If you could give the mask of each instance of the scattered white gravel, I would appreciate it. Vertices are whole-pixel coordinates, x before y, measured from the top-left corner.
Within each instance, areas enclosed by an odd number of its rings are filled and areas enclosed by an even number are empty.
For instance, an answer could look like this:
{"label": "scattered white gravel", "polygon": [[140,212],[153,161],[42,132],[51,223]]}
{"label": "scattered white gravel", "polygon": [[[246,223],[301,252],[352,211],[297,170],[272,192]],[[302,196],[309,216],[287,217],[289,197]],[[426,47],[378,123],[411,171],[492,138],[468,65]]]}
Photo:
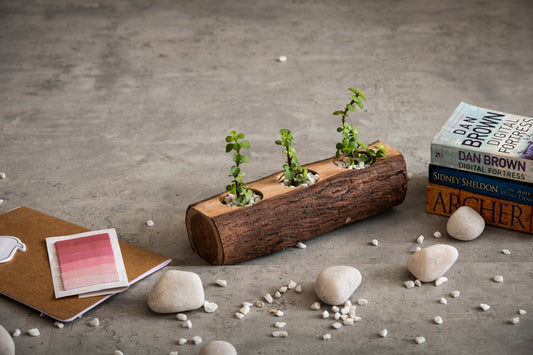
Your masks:
{"label": "scattered white gravel", "polygon": [[371,242],[372,245],[375,246],[379,246],[379,241],[377,239],[373,239]]}
{"label": "scattered white gravel", "polygon": [[504,279],[503,281],[503,276],[501,275],[496,275],[493,277],[493,281],[497,283],[503,283]]}
{"label": "scattered white gravel", "polygon": [[189,320],[184,321],[181,325],[181,327],[191,329],[192,327],[192,322]]}
{"label": "scattered white gravel", "polygon": [[[232,207],[236,207],[240,206],[240,204],[237,200],[237,196],[234,194],[229,194],[224,197],[223,203],[228,206]],[[261,195],[257,194],[254,193],[251,198],[249,203],[245,206],[250,206],[255,204],[261,201],[262,197]]]}
{"label": "scattered white gravel", "polygon": [[226,280],[218,279],[216,282],[217,285],[221,287],[225,287],[227,286],[227,282]]}
{"label": "scattered white gravel", "polygon": [[245,315],[240,312],[237,312],[234,314],[236,318],[241,319],[241,320],[245,318]]}
{"label": "scattered white gravel", "polygon": [[440,231],[435,231],[433,234],[434,238],[438,238],[437,239],[442,237],[442,235]]}
{"label": "scattered white gravel", "polygon": [[15,329],[12,334],[13,337],[17,337],[21,335],[22,333],[20,329]]}
{"label": "scattered white gravel", "polygon": [[410,280],[408,280],[404,282],[404,286],[409,289],[415,287],[415,285],[414,281]]}
{"label": "scattered white gravel", "polygon": [[519,309],[518,312],[518,314],[523,315],[527,314],[527,311],[524,309]]}
{"label": "scattered white gravel", "polygon": [[180,340],[179,338],[177,342],[178,344],[179,345],[183,345],[187,343],[187,339],[185,338],[180,338]]}
{"label": "scattered white gravel", "polygon": [[425,238],[424,237],[423,235],[419,235],[416,241],[418,243],[416,244],[421,244],[423,243]]}
{"label": "scattered white gravel", "polygon": [[93,327],[97,327],[101,324],[100,323],[98,318],[94,318],[89,320],[88,319],[87,323],[89,326]]}
{"label": "scattered white gravel", "polygon": [[124,353],[123,352],[119,350],[115,350],[114,353],[114,355],[124,355]]}
{"label": "scattered white gravel", "polygon": [[286,322],[275,322],[274,326],[277,328],[284,328],[286,326]]}
{"label": "scattered white gravel", "polygon": [[184,322],[187,321],[187,315],[186,315],[182,313],[178,313],[176,316],[177,320]]}
{"label": "scattered white gravel", "polygon": [[283,286],[281,287],[277,290],[281,293],[286,293],[288,291],[288,287],[287,286]]}
{"label": "scattered white gravel", "polygon": [[287,285],[288,289],[295,289],[298,285],[295,281],[291,280],[288,285],[288,287]]}
{"label": "scattered white gravel", "polygon": [[459,292],[461,291],[455,290],[451,292],[450,295],[450,296],[454,298],[458,298],[460,295],[461,293]]}
{"label": "scattered white gravel", "polygon": [[39,329],[35,328],[32,328],[27,331],[30,336],[35,337],[36,337],[40,336],[40,332]]}
{"label": "scattered white gravel", "polygon": [[332,328],[336,329],[340,329],[342,327],[342,323],[336,322],[331,325],[332,327]]}
{"label": "scattered white gravel", "polygon": [[303,290],[301,285],[297,285],[295,289],[296,294],[297,293],[301,293]]}
{"label": "scattered white gravel", "polygon": [[155,224],[153,220],[148,220],[146,223],[147,226],[150,227],[154,226]]}
{"label": "scattered white gravel", "polygon": [[324,341],[328,341],[331,340],[331,336],[332,337],[330,333],[325,333],[327,334],[324,334],[322,338]]}
{"label": "scattered white gravel", "polygon": [[284,337],[288,337],[288,332],[286,331],[274,331],[272,334],[273,337],[278,338]]}
{"label": "scattered white gravel", "polygon": [[514,317],[510,319],[509,322],[509,323],[514,324],[518,324],[520,322],[520,318],[518,317]]}
{"label": "scattered white gravel", "polygon": [[483,303],[479,305],[482,310],[486,312],[487,311],[491,308],[490,305],[486,304],[483,304]]}
{"label": "scattered white gravel", "polygon": [[447,301],[446,298],[442,297],[441,299],[440,297],[439,303],[444,304],[442,305],[447,305]]}
{"label": "scattered white gravel", "polygon": [[278,61],[283,63],[284,62],[288,61],[287,60],[287,57],[283,55],[282,55],[278,57]]}
{"label": "scattered white gravel", "polygon": [[330,315],[328,311],[326,310],[324,310],[321,315],[323,319],[325,319],[329,318]]}
{"label": "scattered white gravel", "polygon": [[511,253],[511,251],[507,249],[502,249],[501,252],[502,253],[506,255],[510,255]]}
{"label": "scattered white gravel", "polygon": [[320,310],[321,306],[319,302],[315,302],[309,307],[313,310]]}
{"label": "scattered white gravel", "polygon": [[5,179],[7,177],[5,173],[1,172],[0,173],[0,179]]}
{"label": "scattered white gravel", "polygon": [[277,291],[274,293],[274,298],[280,298],[282,297],[281,292]]}
{"label": "scattered white gravel", "polygon": [[433,318],[434,323],[437,324],[442,324],[443,322],[443,320],[441,316],[437,316]]}
{"label": "scattered white gravel", "polygon": [[55,323],[54,321],[54,326],[57,328],[61,329],[64,328],[64,323],[56,321]]}
{"label": "scattered white gravel", "polygon": [[422,336],[419,336],[415,338],[415,342],[418,344],[421,344],[425,342],[426,340],[426,338]]}
{"label": "scattered white gravel", "polygon": [[219,306],[215,303],[207,301],[205,301],[204,306],[204,311],[207,313],[212,313],[216,311],[218,307]]}
{"label": "scattered white gravel", "polygon": [[384,338],[387,337],[388,333],[388,331],[385,327],[385,329],[382,329],[379,333],[380,336]]}
{"label": "scattered white gravel", "polygon": [[307,245],[302,242],[299,242],[294,246],[299,249],[303,249],[307,248]]}
{"label": "scattered white gravel", "polygon": [[357,300],[357,304],[361,306],[367,305],[369,303],[367,299],[361,298]]}
{"label": "scattered white gravel", "polygon": [[414,282],[415,286],[420,287],[422,286],[422,282],[418,279],[417,278]]}
{"label": "scattered white gravel", "polygon": [[269,304],[273,303],[273,298],[271,294],[268,293],[263,296],[263,297],[267,303],[268,302]]}
{"label": "scattered white gravel", "polygon": [[442,276],[438,278],[435,281],[435,286],[439,286],[448,281],[448,278],[444,276]]}
{"label": "scattered white gravel", "polygon": [[196,335],[197,336],[193,336],[192,341],[193,339],[194,344],[197,345],[201,344],[203,341],[203,340],[200,336]]}

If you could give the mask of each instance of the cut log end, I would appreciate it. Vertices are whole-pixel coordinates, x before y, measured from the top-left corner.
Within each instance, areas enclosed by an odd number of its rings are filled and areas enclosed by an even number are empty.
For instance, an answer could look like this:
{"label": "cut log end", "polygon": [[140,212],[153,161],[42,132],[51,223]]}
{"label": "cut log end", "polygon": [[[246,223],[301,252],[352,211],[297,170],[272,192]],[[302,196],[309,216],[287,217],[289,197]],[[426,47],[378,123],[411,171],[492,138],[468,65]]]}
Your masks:
{"label": "cut log end", "polygon": [[213,225],[212,220],[196,210],[196,209],[189,207],[186,214],[186,224],[190,243],[194,251],[201,257],[208,262],[214,265],[219,265],[223,264],[224,258],[223,250],[217,230]]}

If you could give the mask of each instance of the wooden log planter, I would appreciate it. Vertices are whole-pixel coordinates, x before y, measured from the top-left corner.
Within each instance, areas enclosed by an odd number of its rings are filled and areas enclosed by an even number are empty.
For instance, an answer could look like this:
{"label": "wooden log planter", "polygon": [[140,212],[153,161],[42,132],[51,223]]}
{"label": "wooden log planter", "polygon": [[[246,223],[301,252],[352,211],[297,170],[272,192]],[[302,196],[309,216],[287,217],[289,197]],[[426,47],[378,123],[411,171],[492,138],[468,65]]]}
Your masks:
{"label": "wooden log planter", "polygon": [[374,215],[399,204],[404,200],[407,189],[407,176],[405,160],[401,154],[383,142],[378,141],[368,146],[383,144],[387,152],[387,157],[378,159],[373,165],[359,170],[341,168],[334,164],[335,158],[331,158],[305,165],[310,170],[320,174],[320,180],[307,187],[287,187],[279,184],[278,179],[282,172],[248,183],[248,187],[262,195],[262,200],[255,205],[244,207],[231,207],[224,205],[222,201],[226,193],[217,195],[189,206],[186,213],[186,223],[189,240],[194,251],[208,262],[215,265],[234,264],[278,251],[345,225]]}

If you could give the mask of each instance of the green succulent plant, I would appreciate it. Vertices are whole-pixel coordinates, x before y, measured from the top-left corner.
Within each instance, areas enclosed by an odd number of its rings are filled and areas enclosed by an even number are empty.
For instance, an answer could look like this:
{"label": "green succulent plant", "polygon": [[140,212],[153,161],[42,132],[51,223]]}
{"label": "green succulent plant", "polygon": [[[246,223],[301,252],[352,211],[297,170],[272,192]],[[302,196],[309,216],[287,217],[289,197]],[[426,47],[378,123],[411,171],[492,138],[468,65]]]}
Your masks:
{"label": "green succulent plant", "polygon": [[289,182],[291,186],[297,186],[303,182],[307,179],[307,168],[303,168],[300,164],[297,156],[296,151],[292,146],[294,142],[294,138],[290,130],[286,129],[281,129],[279,132],[281,136],[281,139],[275,141],[275,144],[283,147],[283,153],[286,154],[286,162],[282,165],[285,172],[280,179],[284,177]]}
{"label": "green succulent plant", "polygon": [[337,131],[342,134],[342,141],[336,144],[336,157],[339,158],[342,156],[348,157],[350,161],[350,165],[356,165],[360,162],[364,162],[366,165],[370,165],[374,163],[378,157],[386,157],[386,152],[383,145],[378,146],[374,146],[375,150],[374,150],[358,140],[357,138],[359,131],[352,125],[345,120],[349,117],[349,112],[354,112],[358,106],[362,110],[364,107],[363,101],[367,101],[362,90],[350,88],[349,90],[352,92],[351,101],[345,106],[343,110],[338,110],[333,112],[333,116],[341,116],[342,126],[337,128]]}
{"label": "green succulent plant", "polygon": [[247,187],[243,179],[245,173],[241,168],[241,164],[245,163],[249,163],[249,157],[241,153],[241,149],[250,149],[250,144],[245,138],[245,133],[237,133],[237,131],[231,131],[230,135],[226,136],[226,153],[233,152],[233,162],[235,163],[231,168],[231,174],[227,175],[233,178],[232,183],[226,186],[226,191],[235,195],[240,206],[244,206],[249,203],[253,196],[253,191]]}

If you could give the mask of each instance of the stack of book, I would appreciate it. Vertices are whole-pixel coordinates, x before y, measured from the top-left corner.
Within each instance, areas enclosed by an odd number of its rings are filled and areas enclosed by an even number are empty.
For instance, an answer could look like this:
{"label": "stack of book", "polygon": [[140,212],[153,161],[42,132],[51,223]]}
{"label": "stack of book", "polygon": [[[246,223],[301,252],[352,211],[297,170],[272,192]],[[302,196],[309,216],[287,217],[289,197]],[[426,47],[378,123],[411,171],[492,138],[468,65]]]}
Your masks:
{"label": "stack of book", "polygon": [[431,159],[429,170],[426,211],[437,215],[449,216],[458,208],[464,205],[472,207],[483,216],[486,224],[531,233],[533,229],[533,118],[490,110],[461,102],[449,119],[434,138],[431,145]]}

